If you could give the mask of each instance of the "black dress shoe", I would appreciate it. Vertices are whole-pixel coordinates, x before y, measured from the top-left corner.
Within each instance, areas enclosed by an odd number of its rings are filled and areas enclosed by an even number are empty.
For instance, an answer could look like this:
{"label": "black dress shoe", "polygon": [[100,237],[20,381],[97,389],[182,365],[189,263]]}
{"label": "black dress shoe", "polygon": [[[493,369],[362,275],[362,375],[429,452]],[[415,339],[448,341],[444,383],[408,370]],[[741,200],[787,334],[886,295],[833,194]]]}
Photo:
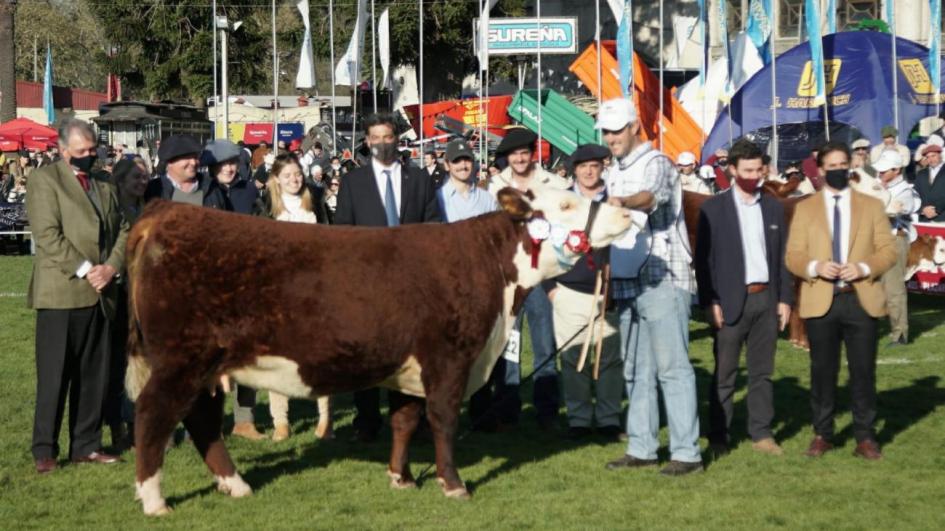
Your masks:
{"label": "black dress shoe", "polygon": [[904,338],[901,337],[897,339],[890,341],[886,346],[886,348],[895,348],[907,345],[908,341]]}
{"label": "black dress shoe", "polygon": [[578,440],[586,438],[592,434],[592,431],[590,427],[580,426],[573,426],[568,428],[568,439],[573,440]]}
{"label": "black dress shoe", "polygon": [[654,466],[658,465],[658,460],[656,459],[649,460],[643,459],[639,459],[629,455],[625,455],[620,458],[606,464],[606,468],[609,470],[615,470],[625,468],[638,468]]}
{"label": "black dress shoe", "polygon": [[42,474],[46,474],[56,470],[57,466],[57,462],[55,458],[40,458],[35,460],[35,466],[37,473]]}

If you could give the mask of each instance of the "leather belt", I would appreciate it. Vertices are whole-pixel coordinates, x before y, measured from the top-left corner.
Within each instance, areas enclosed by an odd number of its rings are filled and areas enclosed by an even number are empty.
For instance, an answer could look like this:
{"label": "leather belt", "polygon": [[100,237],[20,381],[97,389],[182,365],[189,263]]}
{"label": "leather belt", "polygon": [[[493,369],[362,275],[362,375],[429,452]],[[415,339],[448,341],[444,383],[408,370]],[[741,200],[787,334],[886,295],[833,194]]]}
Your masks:
{"label": "leather belt", "polygon": [[835,288],[835,293],[839,294],[842,293],[851,293],[855,291],[853,286],[851,285],[845,285],[847,286],[839,287]]}
{"label": "leather belt", "polygon": [[763,292],[768,289],[768,283],[751,283],[746,286],[746,290],[748,294],[755,294]]}
{"label": "leather belt", "polygon": [[906,230],[902,229],[898,229],[897,232],[897,236],[900,237],[908,237],[908,233]]}

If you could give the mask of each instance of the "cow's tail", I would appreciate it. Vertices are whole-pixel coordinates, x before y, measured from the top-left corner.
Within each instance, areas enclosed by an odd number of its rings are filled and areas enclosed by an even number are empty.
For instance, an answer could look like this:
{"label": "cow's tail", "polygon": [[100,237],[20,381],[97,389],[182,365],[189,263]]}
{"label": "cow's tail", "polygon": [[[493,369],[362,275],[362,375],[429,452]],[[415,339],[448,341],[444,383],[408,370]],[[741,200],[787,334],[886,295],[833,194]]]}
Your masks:
{"label": "cow's tail", "polygon": [[141,220],[129,236],[127,245],[126,254],[128,285],[128,304],[129,333],[126,347],[127,359],[127,369],[125,379],[125,389],[129,399],[135,401],[148,381],[151,375],[151,368],[143,350],[143,334],[138,309],[137,293],[139,277],[137,273],[149,231],[150,220]]}

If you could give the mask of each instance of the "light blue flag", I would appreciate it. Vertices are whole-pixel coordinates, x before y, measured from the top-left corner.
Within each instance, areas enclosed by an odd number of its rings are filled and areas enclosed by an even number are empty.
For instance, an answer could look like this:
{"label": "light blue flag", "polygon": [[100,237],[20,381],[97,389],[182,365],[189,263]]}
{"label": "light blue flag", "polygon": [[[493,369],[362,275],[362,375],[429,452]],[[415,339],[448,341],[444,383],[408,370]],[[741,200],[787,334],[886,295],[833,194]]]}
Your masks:
{"label": "light blue flag", "polygon": [[890,34],[896,35],[895,16],[895,0],[885,0],[885,12],[884,17],[885,21],[889,27]]}
{"label": "light blue flag", "polygon": [[820,20],[819,3],[817,0],[805,0],[805,17],[806,27],[811,54],[812,68],[816,81],[816,94],[814,98],[814,103],[818,105],[826,103],[824,71],[824,60]]}
{"label": "light blue flag", "polygon": [[770,41],[771,34],[772,8],[772,4],[771,0],[750,0],[749,9],[749,16],[746,28],[746,33],[758,51],[765,65],[769,64],[771,60]]}
{"label": "light blue flag", "polygon": [[941,53],[940,49],[941,39],[941,30],[939,25],[941,20],[941,0],[930,0],[930,36],[928,45],[929,51],[929,61],[930,75],[933,89],[937,98],[941,88]]}
{"label": "light blue flag", "polygon": [[709,61],[709,49],[707,39],[707,34],[706,30],[707,26],[707,13],[705,4],[705,0],[698,0],[699,18],[698,22],[701,34],[702,50],[702,60],[700,64],[699,79],[699,86],[704,88],[706,79],[706,71]]}
{"label": "light blue flag", "polygon": [[55,123],[55,113],[53,97],[53,86],[52,65],[51,48],[47,44],[47,52],[44,82],[43,103],[45,113],[47,118],[47,122],[50,126]]}
{"label": "light blue flag", "polygon": [[617,42],[617,56],[620,72],[620,78],[622,91],[623,95],[629,97],[631,93],[630,87],[633,82],[633,58],[632,35],[632,0],[625,0],[624,5],[623,15],[619,25],[616,38]]}
{"label": "light blue flag", "polygon": [[729,43],[727,23],[726,1],[718,1],[719,11],[720,37],[723,47],[723,54],[727,62],[727,78],[723,94],[723,100],[727,100],[733,92],[732,88],[733,68],[733,60]]}
{"label": "light blue flag", "polygon": [[827,0],[827,34],[833,34],[837,32],[836,19],[836,15],[837,9],[836,4],[836,0]]}

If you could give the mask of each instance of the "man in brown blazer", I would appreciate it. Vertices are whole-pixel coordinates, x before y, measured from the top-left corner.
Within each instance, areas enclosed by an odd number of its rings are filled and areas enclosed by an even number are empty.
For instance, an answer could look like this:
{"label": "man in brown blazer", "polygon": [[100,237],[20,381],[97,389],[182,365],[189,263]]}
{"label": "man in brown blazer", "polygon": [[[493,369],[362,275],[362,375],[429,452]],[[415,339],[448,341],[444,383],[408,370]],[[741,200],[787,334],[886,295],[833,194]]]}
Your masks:
{"label": "man in brown blazer", "polygon": [[28,306],[37,310],[36,339],[37,391],[32,449],[38,473],[55,470],[60,427],[68,390],[69,403],[70,458],[75,463],[113,463],[119,459],[101,452],[101,415],[108,378],[109,319],[113,317],[117,300],[117,289],[113,281],[123,268],[125,247],[129,226],[122,216],[114,188],[107,180],[90,174],[95,158],[96,137],[93,129],[82,120],[69,120],[60,128],[59,137],[63,160],[37,170],[29,178],[27,188],[27,212],[36,252],[28,297]]}
{"label": "man in brown blazer", "polygon": [[799,302],[799,315],[805,320],[811,348],[811,402],[815,435],[807,452],[809,457],[819,457],[832,448],[836,386],[840,363],[841,342],[846,345],[854,429],[857,445],[854,455],[868,459],[882,458],[873,430],[876,413],[875,371],[877,344],[877,318],[886,315],[885,291],[880,277],[896,263],[896,247],[883,206],[879,201],[854,191],[847,186],[850,158],[849,147],[840,143],[828,143],[819,151],[817,160],[820,174],[825,182],[823,189],[797,205],[790,229],[785,258],[788,269],[802,281]]}

